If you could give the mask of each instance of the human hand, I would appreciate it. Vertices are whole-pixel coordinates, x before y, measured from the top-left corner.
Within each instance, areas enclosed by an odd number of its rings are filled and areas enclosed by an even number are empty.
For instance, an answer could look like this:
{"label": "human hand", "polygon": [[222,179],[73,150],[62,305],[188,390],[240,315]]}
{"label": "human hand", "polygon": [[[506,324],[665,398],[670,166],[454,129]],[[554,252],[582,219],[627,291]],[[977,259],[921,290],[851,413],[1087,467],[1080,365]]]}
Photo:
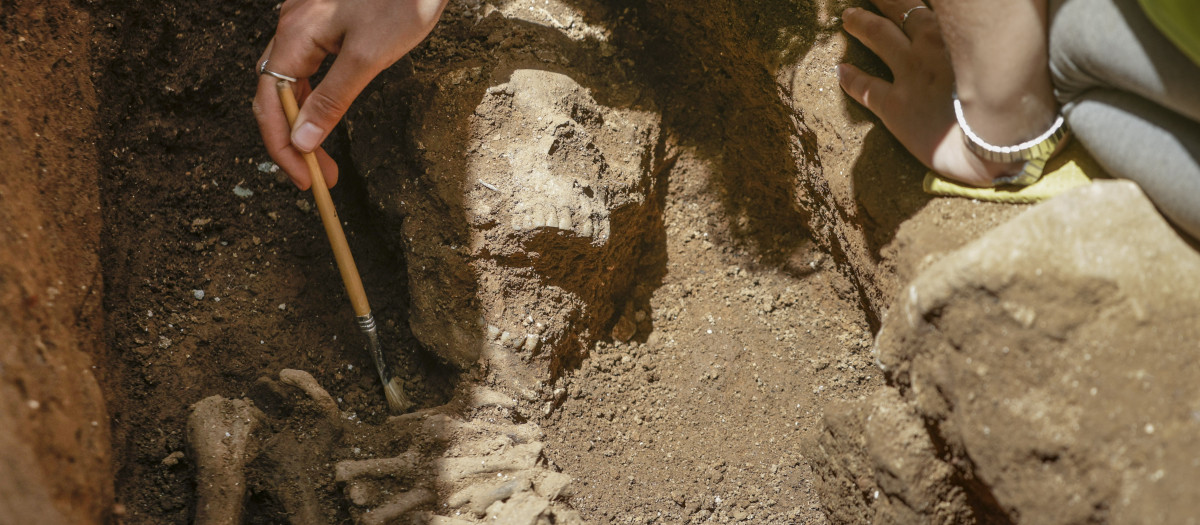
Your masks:
{"label": "human hand", "polygon": [[880,57],[893,73],[894,81],[890,83],[848,64],[838,65],[839,83],[845,92],[880,118],[887,129],[925,166],[947,178],[977,186],[993,186],[996,178],[1020,170],[1022,163],[994,163],[982,159],[967,149],[962,131],[957,124],[952,103],[955,75],[938,26],[937,16],[929,9],[912,10],[903,31],[900,26],[904,12],[919,4],[912,0],[873,0],[885,17],[857,8],[848,8],[842,14],[844,29]]}
{"label": "human hand", "polygon": [[[320,145],[348,109],[352,102],[375,76],[405,55],[428,35],[438,20],[447,0],[360,0],[352,2],[336,0],[287,0],[282,7],[276,33],[257,64],[269,59],[268,70],[298,78],[293,88],[301,105],[294,129],[288,126],[275,86],[277,79],[269,75],[260,75],[253,110],[269,154],[276,163],[286,171],[298,188],[305,190],[312,184],[301,152],[315,152],[329,187],[337,183],[338,173],[336,164]],[[316,72],[324,58],[331,54],[338,55],[322,80],[314,89],[307,79]]]}

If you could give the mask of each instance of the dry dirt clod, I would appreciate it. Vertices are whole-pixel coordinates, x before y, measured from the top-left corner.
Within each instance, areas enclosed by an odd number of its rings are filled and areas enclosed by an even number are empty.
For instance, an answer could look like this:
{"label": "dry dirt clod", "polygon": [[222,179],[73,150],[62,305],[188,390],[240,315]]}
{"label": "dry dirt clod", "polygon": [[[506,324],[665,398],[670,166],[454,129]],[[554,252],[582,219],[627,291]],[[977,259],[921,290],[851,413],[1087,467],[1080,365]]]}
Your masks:
{"label": "dry dirt clod", "polygon": [[621,315],[618,319],[613,328],[611,333],[613,340],[621,342],[627,342],[636,334],[637,326],[632,319],[625,315]]}
{"label": "dry dirt clod", "polygon": [[162,464],[169,467],[177,465],[179,462],[185,458],[185,454],[181,451],[175,451],[162,460]]}

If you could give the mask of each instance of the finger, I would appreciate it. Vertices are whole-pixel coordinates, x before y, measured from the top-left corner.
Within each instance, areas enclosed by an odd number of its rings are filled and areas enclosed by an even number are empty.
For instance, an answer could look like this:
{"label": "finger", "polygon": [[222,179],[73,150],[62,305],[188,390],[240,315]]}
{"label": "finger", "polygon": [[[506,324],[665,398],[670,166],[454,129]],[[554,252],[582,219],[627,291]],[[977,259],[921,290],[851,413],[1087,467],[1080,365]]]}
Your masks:
{"label": "finger", "polygon": [[910,52],[911,44],[908,38],[897,25],[885,18],[860,8],[848,8],[843,13],[843,26],[848,33],[858,39],[869,49],[881,58],[894,73],[898,73],[897,68],[906,68],[905,58]]}
{"label": "finger", "polygon": [[[339,169],[333,158],[322,148],[318,148],[315,152],[323,175],[327,183],[327,187],[332,188],[338,180],[339,176]],[[312,91],[311,86],[307,79],[303,79],[292,85],[293,92],[301,105]],[[305,184],[302,186],[298,185],[299,189],[306,190],[310,188],[308,182],[311,178],[307,166],[306,162],[303,169]],[[298,152],[294,144],[291,144],[291,150]],[[303,154],[301,151],[300,157],[303,162]]]}
{"label": "finger", "polygon": [[316,3],[309,2],[297,8],[286,9],[281,13],[275,36],[268,51],[272,71],[300,79],[307,78],[316,73],[325,57],[338,51],[342,35],[341,30],[331,22],[333,14]]}
{"label": "finger", "polygon": [[319,146],[342,118],[355,99],[382,68],[373,57],[350,46],[346,46],[334,61],[325,77],[304,100],[291,139],[292,143],[302,151],[311,151]]}
{"label": "finger", "polygon": [[[260,74],[252,109],[267,151],[272,160],[284,170],[300,189],[308,188],[310,182],[305,165],[298,151],[290,146],[290,129],[279,98],[276,86],[278,80],[270,75]],[[264,57],[268,56],[272,47],[269,43]]]}
{"label": "finger", "polygon": [[918,9],[910,13],[907,23],[902,26],[902,31],[909,36],[911,41],[915,42],[923,38],[932,38],[940,41],[941,37],[940,28],[938,24],[938,16],[930,9]]}
{"label": "finger", "polygon": [[[268,75],[260,75],[258,87],[253,104],[253,110],[268,153],[274,162],[281,167],[297,187],[302,190],[307,190],[311,184],[311,179],[307,165],[299,151],[290,142],[291,131],[278,96],[277,79]],[[336,164],[326,152],[319,150],[317,156],[328,186],[332,187],[338,179],[338,169]],[[297,86],[297,91],[307,90],[307,81],[300,81]]]}
{"label": "finger", "polygon": [[849,64],[839,64],[837,70],[840,84],[843,90],[852,98],[882,118],[881,111],[883,107],[883,103],[893,86],[889,83],[877,77],[872,76]]}
{"label": "finger", "polygon": [[[911,0],[874,0],[872,3],[877,7],[882,15],[898,26],[902,26],[904,13],[915,7],[926,5],[922,2]],[[910,14],[909,24],[913,23],[919,12],[927,9],[918,9]]]}
{"label": "finger", "polygon": [[338,166],[332,157],[322,148],[318,148],[316,152],[317,158],[322,171],[327,187],[330,188],[334,187],[338,181],[339,175]]}

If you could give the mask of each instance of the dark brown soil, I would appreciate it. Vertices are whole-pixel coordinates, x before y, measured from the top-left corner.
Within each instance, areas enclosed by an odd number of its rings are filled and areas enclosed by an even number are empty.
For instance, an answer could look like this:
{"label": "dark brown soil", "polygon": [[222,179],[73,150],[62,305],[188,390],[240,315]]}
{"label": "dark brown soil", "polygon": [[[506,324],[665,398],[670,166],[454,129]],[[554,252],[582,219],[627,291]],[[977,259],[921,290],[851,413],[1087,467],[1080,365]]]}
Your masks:
{"label": "dark brown soil", "polygon": [[[275,2],[206,4],[185,2],[168,5],[109,3],[97,7],[104,37],[97,61],[104,137],[97,146],[104,153],[101,189],[105,240],[102,256],[108,322],[106,340],[114,359],[102,366],[113,425],[118,500],[126,506],[126,523],[187,522],[192,500],[192,465],[186,461],[167,467],[161,460],[184,448],[184,427],[189,405],[212,394],[241,398],[256,379],[289,368],[308,370],[342,401],[342,408],[370,421],[385,416],[381,389],[340,282],[310,196],[297,190],[280,172],[263,171],[265,156],[250,110],[256,60],[273,30]],[[404,263],[385,248],[364,210],[362,188],[351,173],[333,193],[381,328],[381,337],[420,407],[440,404],[454,381],[454,372],[427,361],[407,330]]]}

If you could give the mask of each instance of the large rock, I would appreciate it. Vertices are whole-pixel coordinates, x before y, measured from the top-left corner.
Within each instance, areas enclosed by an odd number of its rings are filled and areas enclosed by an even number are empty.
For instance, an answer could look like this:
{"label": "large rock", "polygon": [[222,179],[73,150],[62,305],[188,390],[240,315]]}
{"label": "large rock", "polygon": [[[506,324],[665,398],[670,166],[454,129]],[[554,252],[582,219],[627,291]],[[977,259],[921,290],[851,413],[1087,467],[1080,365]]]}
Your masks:
{"label": "large rock", "polygon": [[[975,511],[996,520],[1035,523],[1184,523],[1200,514],[1200,383],[1200,367],[1195,358],[1200,342],[1200,255],[1173,230],[1132,182],[1101,182],[1044,203],[934,264],[916,278],[892,306],[877,341],[878,357],[890,380],[923,423],[940,461],[952,466]],[[849,463],[829,456],[822,471],[826,496],[837,496],[836,486],[861,477],[880,479],[886,472],[877,465],[838,468]],[[833,434],[843,424],[829,418]],[[885,491],[884,498],[899,497],[901,492]]]}
{"label": "large rock", "polygon": [[462,367],[470,366],[486,349],[515,362],[545,361],[530,382],[552,375],[563,361],[577,360],[588,343],[606,335],[635,288],[635,277],[653,278],[654,274],[638,271],[661,241],[661,185],[655,175],[664,161],[657,112],[623,76],[623,69],[589,34],[553,29],[543,20],[523,20],[518,16],[559,18],[522,9],[511,13],[483,8],[473,14],[465,4],[453,4],[428,49],[439,59],[416,60],[423,68],[389,73],[364,98],[349,120],[354,162],[367,181],[371,200],[380,208],[394,246],[405,255],[412,299],[410,321],[414,336],[445,359]]}

